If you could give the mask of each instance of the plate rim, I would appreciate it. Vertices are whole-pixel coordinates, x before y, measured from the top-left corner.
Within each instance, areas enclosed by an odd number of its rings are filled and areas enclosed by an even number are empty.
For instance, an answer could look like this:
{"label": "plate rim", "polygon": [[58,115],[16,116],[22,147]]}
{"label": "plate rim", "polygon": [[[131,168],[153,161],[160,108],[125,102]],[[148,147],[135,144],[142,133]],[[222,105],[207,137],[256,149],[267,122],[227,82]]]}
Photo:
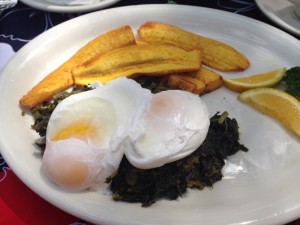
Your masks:
{"label": "plate rim", "polygon": [[47,2],[44,0],[37,0],[39,1],[31,0],[19,0],[23,3],[34,8],[45,11],[49,12],[68,13],[80,13],[89,12],[97,10],[108,7],[119,2],[120,0],[104,0],[100,2],[94,4],[84,5],[72,5],[68,6],[64,5],[58,5],[53,3]]}
{"label": "plate rim", "polygon": [[[290,24],[288,24],[279,17],[274,13],[270,11],[265,9],[265,4],[266,2],[270,2],[270,0],[255,0],[256,3],[259,9],[273,22],[292,34],[297,36],[300,37],[300,29],[296,28]],[[287,5],[288,6],[292,6],[292,3],[291,3],[287,1],[282,1],[282,3]],[[289,18],[293,18],[297,19],[296,15],[292,16],[291,14]],[[294,21],[300,23],[300,18],[299,21]]]}

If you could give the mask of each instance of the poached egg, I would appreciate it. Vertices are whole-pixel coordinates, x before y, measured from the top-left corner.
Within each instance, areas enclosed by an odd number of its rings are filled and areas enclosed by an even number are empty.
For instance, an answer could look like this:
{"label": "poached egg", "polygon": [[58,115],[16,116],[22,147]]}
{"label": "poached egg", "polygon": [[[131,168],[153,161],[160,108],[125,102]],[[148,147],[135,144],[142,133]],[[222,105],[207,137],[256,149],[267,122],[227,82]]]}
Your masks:
{"label": "poached egg", "polygon": [[96,88],[92,90],[72,95],[59,103],[51,115],[47,128],[46,139],[46,147],[42,162],[43,169],[48,177],[59,186],[71,190],[83,190],[102,183],[117,170],[122,159],[125,155],[130,163],[137,168],[146,169],[159,167],[165,164],[182,158],[190,154],[200,146],[206,137],[209,126],[209,115],[206,105],[199,96],[185,91],[171,90],[153,94],[149,90],[142,88],[135,80],[124,78],[118,78]]}

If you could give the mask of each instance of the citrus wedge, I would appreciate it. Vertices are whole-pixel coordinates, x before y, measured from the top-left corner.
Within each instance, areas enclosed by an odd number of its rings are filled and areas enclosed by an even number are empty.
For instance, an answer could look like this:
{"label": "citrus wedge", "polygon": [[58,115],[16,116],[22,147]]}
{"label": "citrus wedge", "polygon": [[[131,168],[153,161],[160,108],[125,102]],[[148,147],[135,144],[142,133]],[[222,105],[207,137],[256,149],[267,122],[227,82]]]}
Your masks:
{"label": "citrus wedge", "polygon": [[276,119],[284,125],[288,129],[299,137],[300,137],[300,101],[294,97],[287,93],[278,89],[272,88],[257,88],[248,90],[240,94],[238,97],[239,100],[266,114]]}
{"label": "citrus wedge", "polygon": [[229,89],[236,92],[240,92],[254,88],[263,87],[271,87],[275,85],[280,82],[284,75],[286,71],[286,68],[280,68],[275,70],[246,77],[237,78],[224,80],[224,85]]}

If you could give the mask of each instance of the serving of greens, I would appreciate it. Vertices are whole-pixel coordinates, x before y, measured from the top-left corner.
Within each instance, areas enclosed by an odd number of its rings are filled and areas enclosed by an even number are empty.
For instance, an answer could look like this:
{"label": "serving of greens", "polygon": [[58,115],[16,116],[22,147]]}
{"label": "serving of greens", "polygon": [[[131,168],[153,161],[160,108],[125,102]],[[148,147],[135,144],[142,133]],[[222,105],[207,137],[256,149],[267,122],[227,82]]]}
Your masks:
{"label": "serving of greens", "polygon": [[298,66],[299,67],[294,67],[287,70],[285,75],[282,80],[287,86],[286,90],[285,91],[290,94],[297,98],[300,102],[300,67]]}
{"label": "serving of greens", "polygon": [[205,141],[199,148],[190,155],[180,160],[166,164],[162,167],[146,170],[138,169],[132,166],[124,156],[117,172],[107,179],[110,184],[113,199],[118,201],[135,202],[141,202],[144,207],[149,206],[159,199],[164,198],[174,200],[183,195],[187,190],[187,188],[196,188],[201,190],[205,187],[212,187],[214,183],[222,179],[222,169],[225,164],[225,159],[229,156],[234,154],[239,151],[249,151],[246,147],[242,145],[238,142],[239,138],[238,125],[237,121],[228,117],[226,112],[221,114],[217,113],[211,118],[210,127]]}
{"label": "serving of greens", "polygon": [[[110,184],[109,186],[112,193],[112,198],[117,201],[134,202],[140,202],[144,208],[149,206],[160,199],[168,199],[172,200],[176,199],[184,194],[188,188],[196,188],[201,190],[206,187],[212,187],[214,183],[222,179],[222,169],[225,163],[227,157],[241,151],[249,151],[246,147],[239,143],[239,129],[237,121],[228,117],[228,112],[217,113],[210,118],[210,127],[206,138],[203,144],[195,151],[190,155],[184,158],[157,168],[144,170],[136,168],[129,163],[125,156],[123,158],[119,167],[118,171],[107,178],[106,182]],[[84,87],[74,87],[71,92],[60,92],[53,97],[52,101],[44,103],[36,107],[31,110],[35,122],[31,127],[42,137],[35,142],[43,154],[45,148],[45,138],[48,121],[53,111],[60,101],[69,96],[80,92],[90,90],[90,87]],[[166,90],[166,88],[160,85],[158,80],[142,77],[137,80],[143,87],[148,89],[155,93]]]}

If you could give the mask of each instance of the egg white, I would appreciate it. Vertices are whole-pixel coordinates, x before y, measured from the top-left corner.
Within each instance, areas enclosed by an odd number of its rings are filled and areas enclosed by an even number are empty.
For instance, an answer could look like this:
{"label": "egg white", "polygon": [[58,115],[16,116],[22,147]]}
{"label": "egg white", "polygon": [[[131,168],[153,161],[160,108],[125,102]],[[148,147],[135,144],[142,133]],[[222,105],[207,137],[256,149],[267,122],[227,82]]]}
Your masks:
{"label": "egg white", "polygon": [[[43,166],[44,170],[50,179],[57,184],[62,187],[75,190],[82,190],[104,181],[110,175],[116,171],[124,154],[124,142],[129,131],[139,120],[139,116],[143,115],[143,110],[151,96],[150,91],[141,88],[135,81],[123,78],[115,80],[108,83],[93,90],[73,95],[63,100],[54,110],[49,120],[46,137],[46,149],[43,158]],[[62,140],[53,140],[58,133],[65,128],[77,123],[81,126],[81,123],[87,123],[93,131],[93,135],[87,134],[87,138],[82,139],[75,135]]]}
{"label": "egg white", "polygon": [[155,168],[182,158],[190,154],[200,146],[206,137],[210,122],[207,107],[200,97],[185,91],[171,90],[153,94],[148,90],[143,88],[133,80],[125,78],[120,78],[109,82],[95,89],[70,96],[57,105],[49,120],[46,137],[46,148],[43,158],[43,168],[48,177],[59,186],[71,190],[83,190],[104,182],[106,178],[116,172],[123,157],[126,156],[132,165],[138,168],[145,169]]}
{"label": "egg white", "polygon": [[175,161],[184,157],[190,154],[202,144],[206,137],[210,123],[209,114],[206,105],[199,96],[193,94],[188,92],[176,90],[169,90],[153,95],[147,111],[139,124],[139,129],[135,129],[129,134],[130,142],[125,151],[125,155],[132,165],[138,168],[147,169],[159,167],[167,163]]}

